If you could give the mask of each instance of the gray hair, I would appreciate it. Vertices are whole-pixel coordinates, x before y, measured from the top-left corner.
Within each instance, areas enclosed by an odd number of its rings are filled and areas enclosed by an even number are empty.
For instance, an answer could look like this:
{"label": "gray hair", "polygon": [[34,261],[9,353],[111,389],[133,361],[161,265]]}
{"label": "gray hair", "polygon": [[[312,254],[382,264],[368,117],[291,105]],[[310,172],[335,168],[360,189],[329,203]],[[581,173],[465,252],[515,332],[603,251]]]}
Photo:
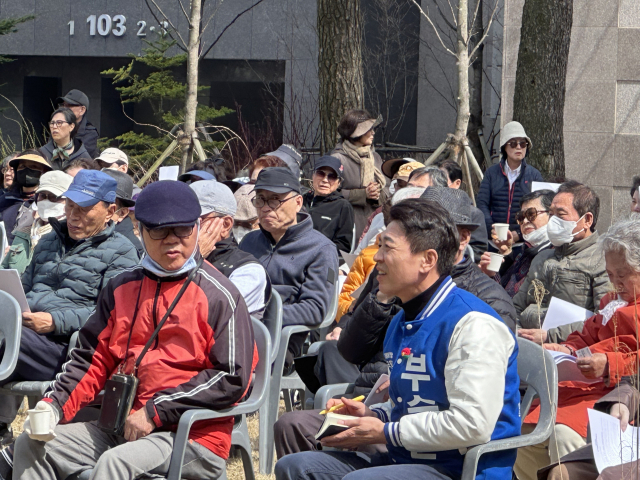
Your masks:
{"label": "gray hair", "polygon": [[391,205],[393,206],[404,200],[411,198],[419,198],[425,190],[425,188],[419,187],[405,187],[395,192],[391,199]]}
{"label": "gray hair", "polygon": [[429,175],[433,186],[448,187],[448,181],[447,174],[437,167],[433,166],[424,166],[426,167],[419,168],[413,171],[409,177],[409,181],[414,178],[419,178],[425,175]]}
{"label": "gray hair", "polygon": [[610,227],[609,229],[599,240],[605,253],[624,253],[626,264],[636,272],[640,272],[640,215],[636,214],[619,221]]}

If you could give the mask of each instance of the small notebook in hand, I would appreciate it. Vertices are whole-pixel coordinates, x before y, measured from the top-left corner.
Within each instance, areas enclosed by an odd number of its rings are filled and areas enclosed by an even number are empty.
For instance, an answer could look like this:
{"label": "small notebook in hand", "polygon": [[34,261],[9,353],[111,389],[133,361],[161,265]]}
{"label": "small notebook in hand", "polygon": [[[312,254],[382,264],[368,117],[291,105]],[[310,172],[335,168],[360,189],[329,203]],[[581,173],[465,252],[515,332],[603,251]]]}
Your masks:
{"label": "small notebook in hand", "polygon": [[326,413],[324,421],[318,432],[315,436],[315,440],[320,440],[326,437],[332,436],[337,434],[349,428],[348,426],[338,423],[342,420],[352,420],[358,418],[350,415],[345,415],[333,413]]}

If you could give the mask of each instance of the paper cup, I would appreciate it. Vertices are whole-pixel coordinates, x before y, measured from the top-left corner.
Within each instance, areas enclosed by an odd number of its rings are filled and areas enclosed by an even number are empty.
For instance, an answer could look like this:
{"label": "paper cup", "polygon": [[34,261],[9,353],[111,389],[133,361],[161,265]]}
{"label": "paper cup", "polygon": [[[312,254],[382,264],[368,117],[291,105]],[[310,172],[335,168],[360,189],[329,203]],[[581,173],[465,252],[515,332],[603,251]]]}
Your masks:
{"label": "paper cup", "polygon": [[35,435],[45,435],[49,433],[50,429],[50,410],[39,410],[31,409],[33,410],[28,410],[28,412],[30,423],[31,433]]}
{"label": "paper cup", "polygon": [[509,230],[509,224],[498,223],[494,223],[493,226],[496,232],[499,241],[506,241],[508,237],[507,233]]}
{"label": "paper cup", "polygon": [[495,253],[490,253],[490,262],[487,268],[490,271],[494,272],[498,272],[500,269],[501,265],[503,261],[503,255],[502,255]]}

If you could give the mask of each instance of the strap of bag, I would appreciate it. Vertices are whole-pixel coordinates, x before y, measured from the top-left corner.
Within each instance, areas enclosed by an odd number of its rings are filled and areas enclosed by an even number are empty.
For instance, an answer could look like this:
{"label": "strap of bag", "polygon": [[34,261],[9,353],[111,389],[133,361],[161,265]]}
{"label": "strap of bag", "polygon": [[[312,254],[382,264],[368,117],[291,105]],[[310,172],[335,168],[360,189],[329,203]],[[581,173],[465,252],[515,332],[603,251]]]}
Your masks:
{"label": "strap of bag", "polygon": [[136,360],[133,372],[133,376],[137,376],[137,371],[145,355],[157,336],[160,330],[170,315],[198,271],[202,264],[204,259],[201,256],[196,266],[190,273],[187,279],[184,283],[163,317],[150,337],[141,353]]}

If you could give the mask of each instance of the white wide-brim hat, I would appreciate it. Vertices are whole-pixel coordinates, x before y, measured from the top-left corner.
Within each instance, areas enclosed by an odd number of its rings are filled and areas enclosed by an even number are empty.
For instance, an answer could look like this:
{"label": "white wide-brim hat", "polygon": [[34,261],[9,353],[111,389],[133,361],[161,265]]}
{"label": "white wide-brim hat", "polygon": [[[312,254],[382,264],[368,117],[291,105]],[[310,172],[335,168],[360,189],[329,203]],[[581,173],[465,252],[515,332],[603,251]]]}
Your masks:
{"label": "white wide-brim hat", "polygon": [[531,139],[527,136],[525,131],[522,125],[519,122],[513,121],[506,124],[503,128],[500,135],[501,149],[509,141],[514,138],[526,138],[529,144],[529,149],[533,147]]}

